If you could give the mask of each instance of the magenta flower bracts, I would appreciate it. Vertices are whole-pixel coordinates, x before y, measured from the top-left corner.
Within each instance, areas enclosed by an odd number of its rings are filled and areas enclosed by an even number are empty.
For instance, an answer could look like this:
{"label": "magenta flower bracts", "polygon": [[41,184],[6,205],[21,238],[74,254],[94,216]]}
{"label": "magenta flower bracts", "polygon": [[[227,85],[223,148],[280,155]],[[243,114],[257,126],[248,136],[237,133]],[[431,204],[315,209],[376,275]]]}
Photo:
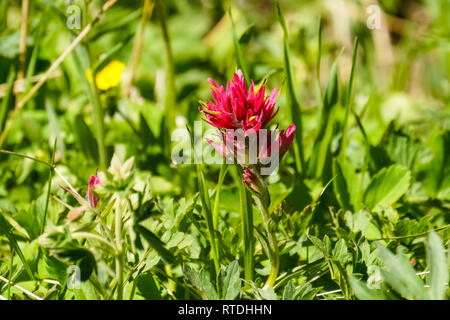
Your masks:
{"label": "magenta flower bracts", "polygon": [[292,144],[296,127],[293,123],[287,130],[281,130],[278,135],[278,137],[276,137],[277,132],[268,129],[265,134],[258,134],[258,132],[249,134],[232,132],[233,131],[227,131],[220,135],[221,143],[217,143],[210,139],[206,138],[206,141],[212,145],[223,157],[238,159],[242,159],[241,163],[245,161],[243,157],[247,154],[245,149],[249,146],[244,141],[245,138],[249,138],[249,140],[256,139],[257,151],[257,163],[261,163],[265,159],[276,155],[280,161]]}
{"label": "magenta flower bracts", "polygon": [[215,102],[210,101],[206,103],[202,102],[199,110],[204,114],[206,122],[220,129],[242,129],[246,132],[253,132],[265,127],[277,114],[278,108],[275,112],[275,106],[278,93],[278,88],[273,89],[269,97],[265,97],[265,90],[264,81],[256,90],[253,82],[253,80],[248,91],[241,70],[238,70],[227,84],[226,90],[210,78],[212,96]]}
{"label": "magenta flower bracts", "polygon": [[100,180],[97,176],[98,170],[95,175],[91,175],[89,182],[88,189],[88,197],[90,205],[94,208],[96,207],[99,200],[99,198],[94,195],[92,191],[92,189],[94,186],[95,185],[100,184]]}
{"label": "magenta flower bracts", "polygon": [[[220,142],[217,143],[209,139],[205,139],[226,159],[234,159],[245,168],[250,168],[254,170],[267,165],[269,159],[276,161],[276,166],[292,144],[296,128],[294,124],[290,125],[287,130],[267,130],[268,123],[277,115],[276,102],[278,94],[278,89],[274,88],[269,96],[265,97],[265,80],[255,89],[253,79],[248,90],[242,73],[239,69],[227,84],[226,90],[212,79],[208,80],[212,84],[211,91],[215,104],[211,101],[206,103],[202,102],[199,109],[204,115],[204,121],[218,128]],[[270,174],[275,167],[270,170],[264,174]]]}

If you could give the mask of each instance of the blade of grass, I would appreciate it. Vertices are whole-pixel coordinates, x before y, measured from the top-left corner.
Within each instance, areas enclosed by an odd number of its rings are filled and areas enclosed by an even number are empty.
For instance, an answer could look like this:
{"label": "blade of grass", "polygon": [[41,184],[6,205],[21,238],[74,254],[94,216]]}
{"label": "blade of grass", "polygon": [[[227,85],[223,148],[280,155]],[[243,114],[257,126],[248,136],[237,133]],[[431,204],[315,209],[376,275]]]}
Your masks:
{"label": "blade of grass", "polygon": [[49,201],[51,193],[51,189],[53,174],[53,168],[55,164],[55,158],[57,142],[57,139],[55,138],[52,152],[51,161],[51,166],[52,166],[49,170],[49,177],[48,184],[47,193],[44,211],[44,215],[41,230],[41,234],[43,233],[46,225],[47,215],[49,203]]}
{"label": "blade of grass", "polygon": [[[197,177],[199,192],[202,204],[202,213],[206,220],[209,238],[211,249],[211,257],[214,263],[216,275],[218,274],[220,266],[220,260],[219,256],[218,243],[215,232],[213,217],[213,213],[211,207],[210,199],[207,188],[206,189],[206,184],[201,166],[201,164],[196,164]],[[194,135],[191,128],[188,124],[186,127],[190,135],[191,139],[191,145],[194,146],[194,154],[195,152],[195,143],[197,139]],[[195,160],[196,155],[191,155]]]}
{"label": "blade of grass", "polygon": [[34,161],[45,165],[51,168],[53,168],[53,166],[51,164],[33,157],[23,154],[17,153],[15,152],[2,149],[0,149],[0,153],[11,155],[15,156],[29,159]]}
{"label": "blade of grass", "polygon": [[329,156],[329,146],[331,138],[333,125],[332,121],[335,107],[338,102],[338,85],[337,64],[340,54],[335,60],[332,66],[326,89],[322,108],[320,109],[320,113],[318,125],[318,131],[315,140],[312,154],[309,160],[308,171],[309,175],[315,177],[320,177],[322,174],[326,160]]}
{"label": "blade of grass", "polygon": [[218,224],[219,213],[220,197],[220,193],[223,183],[225,177],[227,172],[227,164],[223,163],[221,166],[217,185],[216,186],[216,193],[214,202],[213,213],[213,221],[214,229],[217,230]]}
{"label": "blade of grass", "polygon": [[[42,35],[43,25],[45,24],[40,24],[35,36],[36,40],[35,39],[36,43],[33,48],[32,51],[31,55],[30,60],[27,67],[23,92],[26,93],[30,90],[32,82],[32,80],[36,67],[37,60],[39,53],[40,49],[40,45],[39,45]],[[32,109],[33,107],[34,101],[32,100],[29,102]]]}
{"label": "blade of grass", "polygon": [[318,36],[318,51],[316,65],[316,83],[315,87],[316,91],[316,100],[318,108],[322,108],[323,104],[321,89],[320,80],[321,61],[322,51],[323,27],[323,21],[321,17],[319,21]]}
{"label": "blade of grass", "polygon": [[293,83],[290,59],[287,28],[282,10],[278,2],[276,2],[278,17],[279,22],[283,30],[284,38],[283,36],[284,60],[285,69],[287,80],[287,101],[290,111],[292,120],[296,127],[294,151],[296,159],[296,168],[298,173],[305,174],[305,163],[303,147],[303,129],[301,109],[296,97]]}
{"label": "blade of grass", "polygon": [[[246,281],[254,281],[254,251],[255,241],[254,237],[253,214],[252,201],[251,196],[249,192],[245,187],[242,181],[238,177],[237,182],[239,187],[240,205],[240,212],[242,219],[243,242],[244,244],[244,275]],[[236,176],[239,176],[238,168],[236,165]]]}
{"label": "blade of grass", "polygon": [[238,38],[236,34],[235,25],[232,16],[232,14],[231,5],[228,9],[228,15],[230,20],[231,26],[232,36],[234,47],[234,53],[236,61],[238,67],[242,72],[247,83],[248,85],[249,77],[247,67],[247,66],[242,56],[241,48],[240,47]]}
{"label": "blade of grass", "polygon": [[347,138],[348,130],[348,119],[350,111],[350,104],[352,91],[353,81],[356,63],[357,52],[359,41],[357,36],[354,41],[354,46],[352,56],[352,63],[351,70],[347,92],[345,103],[345,112],[343,128],[342,133],[342,141],[341,145],[340,154],[341,161],[345,161],[345,154],[348,141],[348,136]]}
{"label": "blade of grass", "polygon": [[136,225],[135,227],[136,231],[138,231],[150,245],[153,249],[157,251],[160,256],[168,263],[173,263],[177,260],[176,259],[172,252],[165,248],[165,245],[156,235],[146,228],[140,225]]}
{"label": "blade of grass", "polygon": [[105,169],[107,167],[106,158],[106,153],[104,141],[104,121],[103,112],[99,95],[98,90],[94,82],[88,80],[85,71],[90,68],[91,63],[88,54],[87,47],[81,46],[74,51],[73,57],[75,64],[77,70],[82,83],[85,90],[88,94],[93,110],[92,117],[93,115],[93,121],[95,125],[96,137],[98,150],[99,160],[99,164],[101,169]]}
{"label": "blade of grass", "polygon": [[[9,272],[8,278],[11,279],[12,279],[13,275],[14,257],[14,249],[12,245],[10,245],[10,250],[11,252]],[[12,299],[11,298],[11,281],[8,281],[8,287],[7,292],[8,300]]]}
{"label": "blade of grass", "polygon": [[143,10],[140,23],[138,27],[134,41],[132,51],[130,56],[129,65],[129,75],[125,80],[122,88],[122,95],[129,95],[131,86],[138,66],[142,51],[142,47],[144,32],[144,28],[147,21],[151,16],[153,12],[154,6],[154,2],[150,0],[144,0]]}
{"label": "blade of grass", "polygon": [[[163,39],[166,62],[166,90],[164,102],[164,124],[165,122],[164,130],[161,134],[163,137],[168,139],[169,135],[174,124],[174,108],[176,104],[176,97],[175,74],[173,56],[168,28],[167,25],[167,19],[162,0],[155,0],[155,7],[158,13]],[[165,148],[165,155],[170,158],[170,141],[168,141],[162,145],[169,147]]]}
{"label": "blade of grass", "polygon": [[134,36],[134,32],[133,32],[124,37],[124,39],[118,43],[106,52],[102,58],[97,62],[95,64],[92,69],[93,71],[93,78],[95,78],[96,74],[104,68],[114,57],[119,51],[125,47],[132,38]]}
{"label": "blade of grass", "polygon": [[210,240],[211,250],[211,255],[214,263],[216,274],[218,274],[220,266],[219,261],[218,248],[218,244],[216,239],[213,221],[213,218],[209,196],[202,170],[201,169],[201,165],[197,164],[196,166],[197,168],[198,182],[199,186],[202,205],[202,209],[207,225]]}
{"label": "blade of grass", "polygon": [[35,278],[28,263],[19,246],[15,236],[11,229],[12,229],[12,227],[4,217],[0,213],[0,233],[5,234],[5,235],[8,239],[10,245],[13,249],[19,256],[26,271],[31,280],[35,280]]}
{"label": "blade of grass", "polygon": [[13,94],[14,84],[16,76],[15,68],[11,67],[10,70],[7,81],[7,87],[6,94],[2,101],[0,112],[0,131],[3,131],[6,121],[9,108],[9,107],[11,103],[11,98]]}

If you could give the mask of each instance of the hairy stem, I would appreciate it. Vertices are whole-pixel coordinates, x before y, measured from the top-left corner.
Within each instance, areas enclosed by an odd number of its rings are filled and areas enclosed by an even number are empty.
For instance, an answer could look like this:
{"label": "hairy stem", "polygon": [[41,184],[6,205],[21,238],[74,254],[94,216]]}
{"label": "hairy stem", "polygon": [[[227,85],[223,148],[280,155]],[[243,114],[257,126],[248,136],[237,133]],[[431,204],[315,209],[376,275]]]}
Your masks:
{"label": "hairy stem", "polygon": [[123,246],[122,229],[122,225],[121,202],[117,201],[115,213],[115,234],[116,252],[116,256],[115,260],[116,264],[116,270],[117,292],[117,300],[122,300],[123,298]]}
{"label": "hairy stem", "polygon": [[253,220],[253,215],[251,201],[251,197],[249,192],[241,182],[239,187],[240,201],[240,208],[242,219],[242,224],[244,243],[244,268],[245,280],[250,281],[254,281],[254,247]]}
{"label": "hairy stem", "polygon": [[278,246],[275,233],[272,229],[270,225],[270,217],[269,212],[270,196],[268,191],[267,186],[263,178],[259,174],[256,169],[255,175],[259,182],[262,187],[258,194],[253,191],[253,199],[256,205],[261,212],[263,224],[266,232],[269,245],[269,259],[271,264],[271,268],[269,276],[266,281],[264,288],[271,287],[275,284],[276,279],[278,275],[280,262]]}

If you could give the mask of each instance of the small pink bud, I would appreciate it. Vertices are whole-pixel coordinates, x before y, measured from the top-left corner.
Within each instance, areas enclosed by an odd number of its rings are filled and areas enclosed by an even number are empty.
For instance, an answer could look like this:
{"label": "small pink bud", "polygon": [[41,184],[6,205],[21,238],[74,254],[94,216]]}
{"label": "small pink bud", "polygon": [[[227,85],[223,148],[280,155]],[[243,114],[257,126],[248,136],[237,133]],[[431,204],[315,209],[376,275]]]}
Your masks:
{"label": "small pink bud", "polygon": [[286,130],[287,131],[282,131],[280,134],[279,140],[280,158],[281,159],[291,146],[293,141],[296,128],[295,124],[291,124]]}
{"label": "small pink bud", "polygon": [[97,177],[98,171],[97,169],[95,176],[93,175],[92,174],[89,181],[88,190],[88,196],[90,204],[94,209],[96,207],[99,200],[99,198],[94,195],[92,191],[92,189],[94,186],[95,185],[100,184],[100,179]]}
{"label": "small pink bud", "polygon": [[243,178],[243,182],[245,186],[255,193],[260,194],[264,192],[264,188],[259,176],[256,175],[252,170],[248,168],[244,168]]}

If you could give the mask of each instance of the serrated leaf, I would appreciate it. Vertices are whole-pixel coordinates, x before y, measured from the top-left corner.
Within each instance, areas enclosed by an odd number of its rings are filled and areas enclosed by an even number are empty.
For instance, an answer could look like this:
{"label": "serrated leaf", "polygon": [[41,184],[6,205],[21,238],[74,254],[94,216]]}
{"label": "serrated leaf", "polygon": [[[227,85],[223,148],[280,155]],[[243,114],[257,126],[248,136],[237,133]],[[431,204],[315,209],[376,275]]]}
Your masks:
{"label": "serrated leaf", "polygon": [[344,239],[340,239],[336,244],[332,252],[332,257],[343,265],[348,262],[351,258],[351,256],[349,255],[346,243]]}

